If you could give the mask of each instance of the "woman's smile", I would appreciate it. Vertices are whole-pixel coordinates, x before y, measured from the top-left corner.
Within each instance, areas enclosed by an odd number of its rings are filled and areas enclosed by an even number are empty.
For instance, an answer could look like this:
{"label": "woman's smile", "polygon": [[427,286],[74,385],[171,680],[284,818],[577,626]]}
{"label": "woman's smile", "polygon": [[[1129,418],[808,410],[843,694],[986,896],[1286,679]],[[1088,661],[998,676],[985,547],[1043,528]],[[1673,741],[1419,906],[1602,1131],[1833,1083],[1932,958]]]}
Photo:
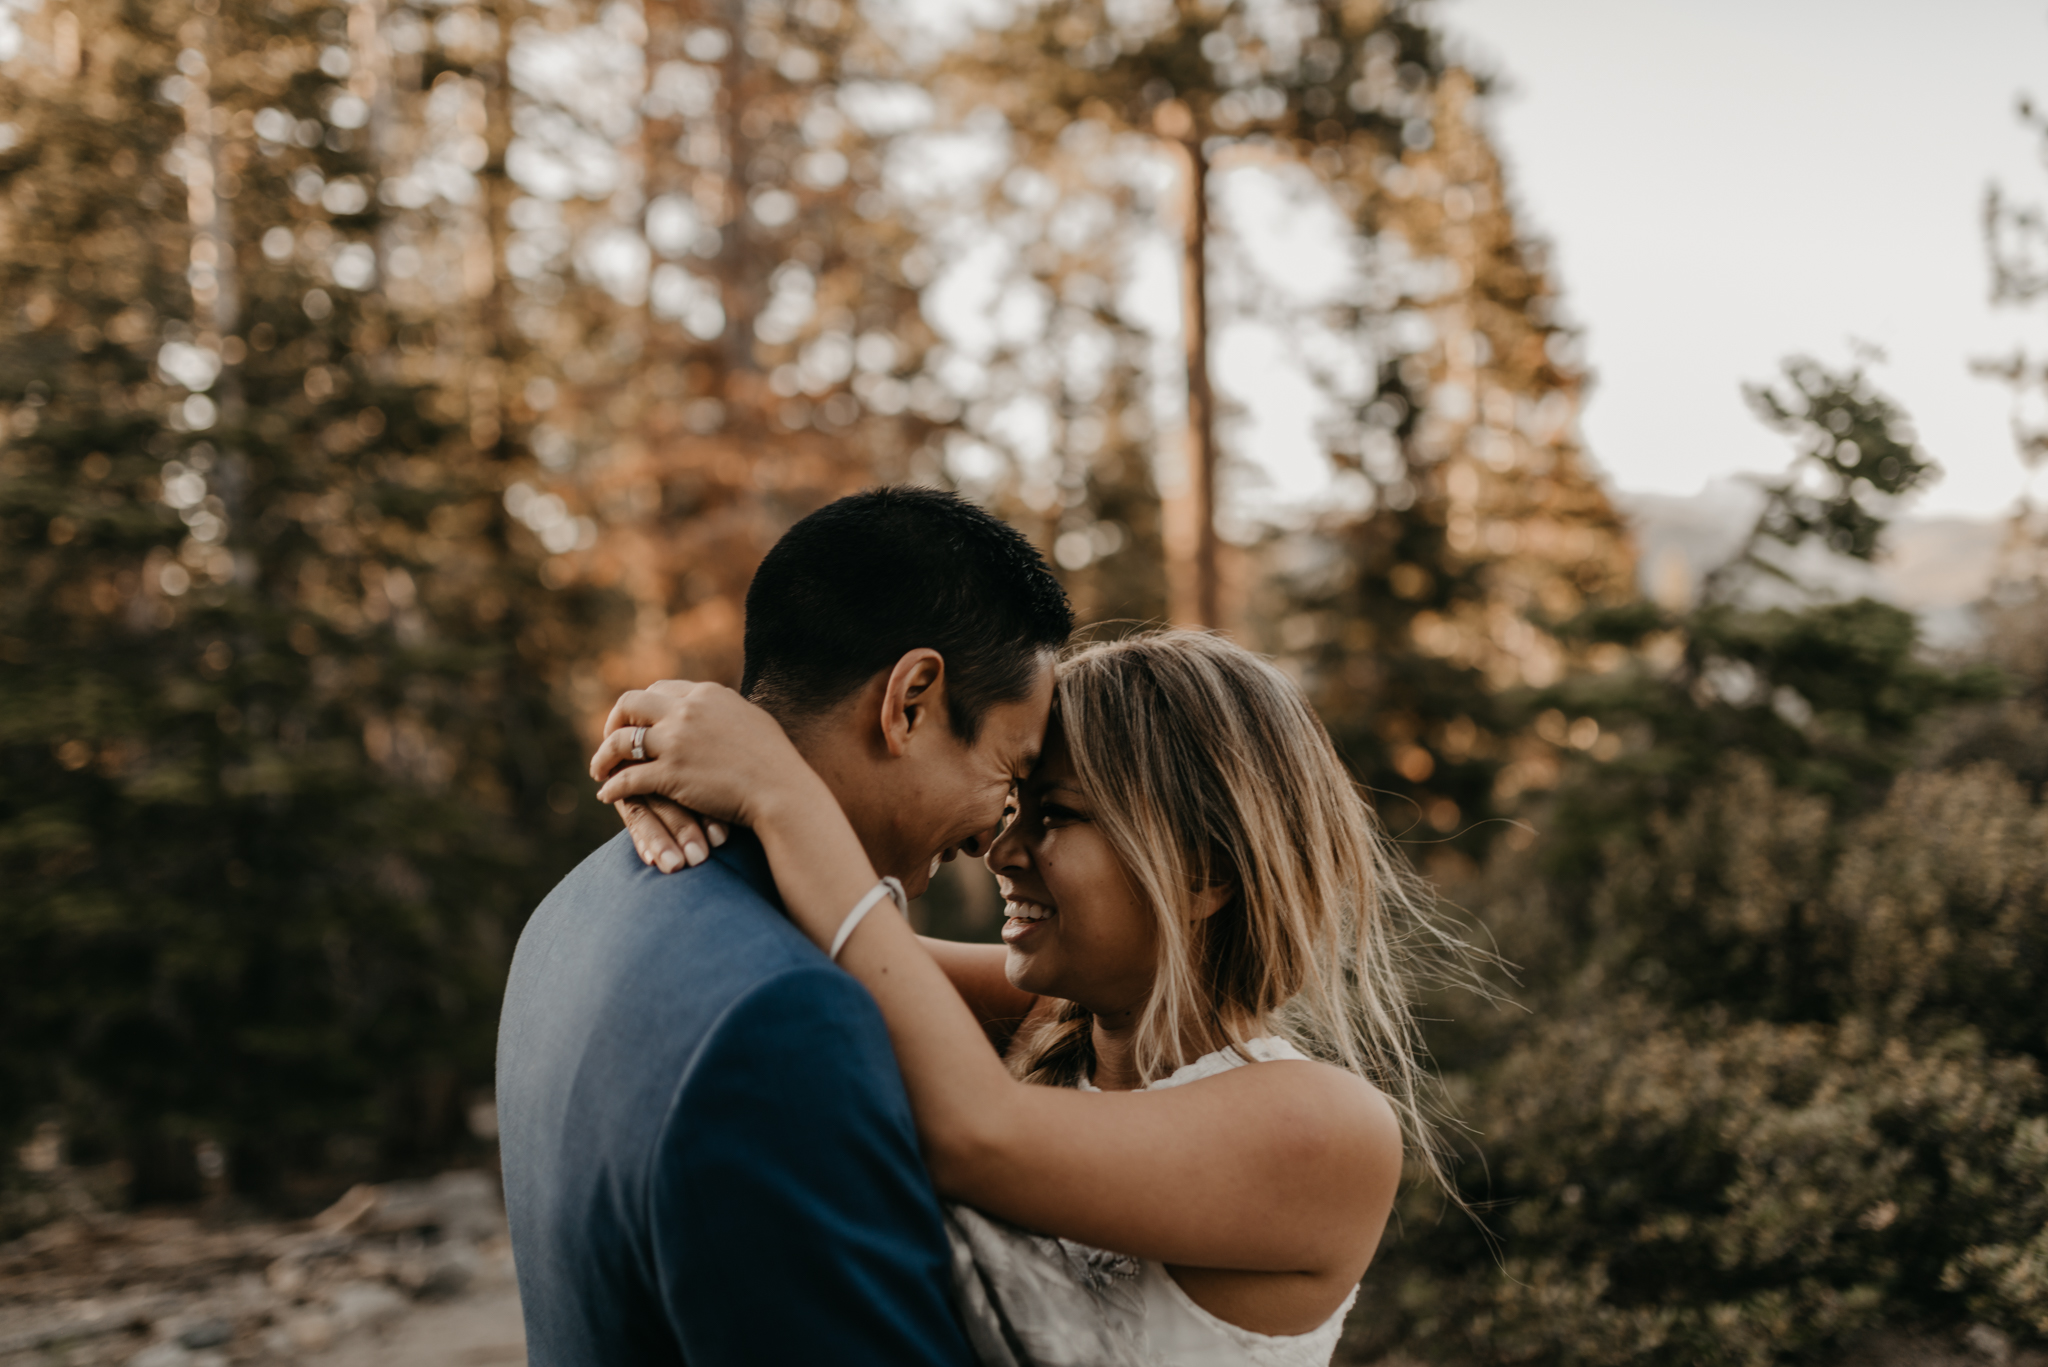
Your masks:
{"label": "woman's smile", "polygon": [[1002,938],[1006,944],[1015,946],[1038,931],[1057,914],[1055,909],[1044,903],[1013,893],[1006,894],[1005,909],[1007,918],[1002,931]]}
{"label": "woman's smile", "polygon": [[1158,959],[1157,919],[1150,905],[1131,883],[1128,870],[1096,822],[1094,805],[1081,788],[1059,724],[1048,728],[1039,763],[1017,790],[1014,815],[992,845],[986,862],[1004,892],[1006,917],[1001,938],[1010,951],[1004,970],[1014,988],[1075,1003],[1100,1016],[1121,1016],[1144,1004]]}

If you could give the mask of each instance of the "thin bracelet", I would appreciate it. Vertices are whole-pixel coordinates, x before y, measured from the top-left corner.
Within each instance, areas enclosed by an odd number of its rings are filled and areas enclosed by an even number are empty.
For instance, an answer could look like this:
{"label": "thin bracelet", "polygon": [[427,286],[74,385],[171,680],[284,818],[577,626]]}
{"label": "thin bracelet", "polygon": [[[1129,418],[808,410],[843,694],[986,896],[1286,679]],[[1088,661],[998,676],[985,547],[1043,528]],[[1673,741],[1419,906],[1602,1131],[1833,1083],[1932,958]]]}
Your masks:
{"label": "thin bracelet", "polygon": [[907,897],[902,883],[894,876],[884,876],[847,914],[837,932],[830,947],[829,958],[835,962],[844,945],[871,909],[886,897],[894,901],[901,913],[907,915]]}

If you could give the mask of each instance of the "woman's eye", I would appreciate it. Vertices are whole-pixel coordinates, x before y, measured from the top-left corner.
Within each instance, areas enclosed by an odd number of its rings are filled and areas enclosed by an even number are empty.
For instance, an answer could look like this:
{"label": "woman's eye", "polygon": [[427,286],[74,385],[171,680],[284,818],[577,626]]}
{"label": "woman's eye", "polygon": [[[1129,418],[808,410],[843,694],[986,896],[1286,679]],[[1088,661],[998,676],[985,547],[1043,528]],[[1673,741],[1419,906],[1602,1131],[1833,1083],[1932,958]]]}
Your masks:
{"label": "woman's eye", "polygon": [[1040,804],[1041,823],[1045,825],[1064,824],[1079,819],[1079,814],[1068,808],[1055,804]]}

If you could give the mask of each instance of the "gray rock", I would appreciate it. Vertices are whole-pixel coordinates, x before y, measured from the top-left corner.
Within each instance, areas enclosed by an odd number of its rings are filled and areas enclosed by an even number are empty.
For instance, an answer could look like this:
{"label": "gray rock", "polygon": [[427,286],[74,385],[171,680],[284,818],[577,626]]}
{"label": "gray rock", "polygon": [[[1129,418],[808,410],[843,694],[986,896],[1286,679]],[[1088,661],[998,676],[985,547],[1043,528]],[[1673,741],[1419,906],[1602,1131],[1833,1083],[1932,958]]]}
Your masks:
{"label": "gray rock", "polygon": [[233,1336],[233,1326],[224,1319],[214,1317],[201,1320],[186,1327],[176,1335],[176,1342],[186,1349],[203,1349],[215,1347],[227,1343]]}
{"label": "gray rock", "polygon": [[481,1260],[469,1244],[451,1242],[438,1245],[428,1253],[414,1294],[423,1299],[448,1298],[461,1294],[474,1280]]}
{"label": "gray rock", "polygon": [[2011,1339],[2001,1331],[1989,1325],[1979,1323],[1968,1326],[1963,1335],[1965,1344],[1977,1355],[1998,1367],[2002,1367],[2011,1362],[2013,1355],[2013,1345]]}
{"label": "gray rock", "polygon": [[344,1283],[327,1296],[336,1330],[343,1333],[359,1328],[380,1325],[404,1312],[406,1301],[398,1292],[383,1284],[369,1281]]}
{"label": "gray rock", "polygon": [[191,1367],[194,1355],[174,1339],[152,1345],[128,1360],[128,1367]]}
{"label": "gray rock", "polygon": [[454,1170],[425,1181],[401,1181],[372,1186],[357,1186],[312,1221],[317,1229],[334,1233],[397,1233],[436,1228],[447,1238],[478,1241],[503,1229],[504,1217],[496,1182],[487,1172]]}

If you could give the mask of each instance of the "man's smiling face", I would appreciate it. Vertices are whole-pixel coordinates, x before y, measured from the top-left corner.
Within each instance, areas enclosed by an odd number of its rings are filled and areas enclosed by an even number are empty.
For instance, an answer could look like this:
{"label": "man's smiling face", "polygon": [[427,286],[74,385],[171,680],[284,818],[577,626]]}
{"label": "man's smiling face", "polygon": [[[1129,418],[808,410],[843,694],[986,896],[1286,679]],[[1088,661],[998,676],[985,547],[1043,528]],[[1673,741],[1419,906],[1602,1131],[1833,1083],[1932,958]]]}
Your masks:
{"label": "man's smiling face", "polygon": [[929,743],[913,762],[915,772],[896,777],[896,809],[888,816],[891,849],[886,859],[913,897],[924,893],[937,866],[963,850],[975,858],[986,852],[999,829],[1011,791],[1036,765],[1051,708],[1054,682],[1052,655],[1043,656],[1028,692],[1021,699],[989,705],[972,744],[961,740],[941,717],[928,738]]}

